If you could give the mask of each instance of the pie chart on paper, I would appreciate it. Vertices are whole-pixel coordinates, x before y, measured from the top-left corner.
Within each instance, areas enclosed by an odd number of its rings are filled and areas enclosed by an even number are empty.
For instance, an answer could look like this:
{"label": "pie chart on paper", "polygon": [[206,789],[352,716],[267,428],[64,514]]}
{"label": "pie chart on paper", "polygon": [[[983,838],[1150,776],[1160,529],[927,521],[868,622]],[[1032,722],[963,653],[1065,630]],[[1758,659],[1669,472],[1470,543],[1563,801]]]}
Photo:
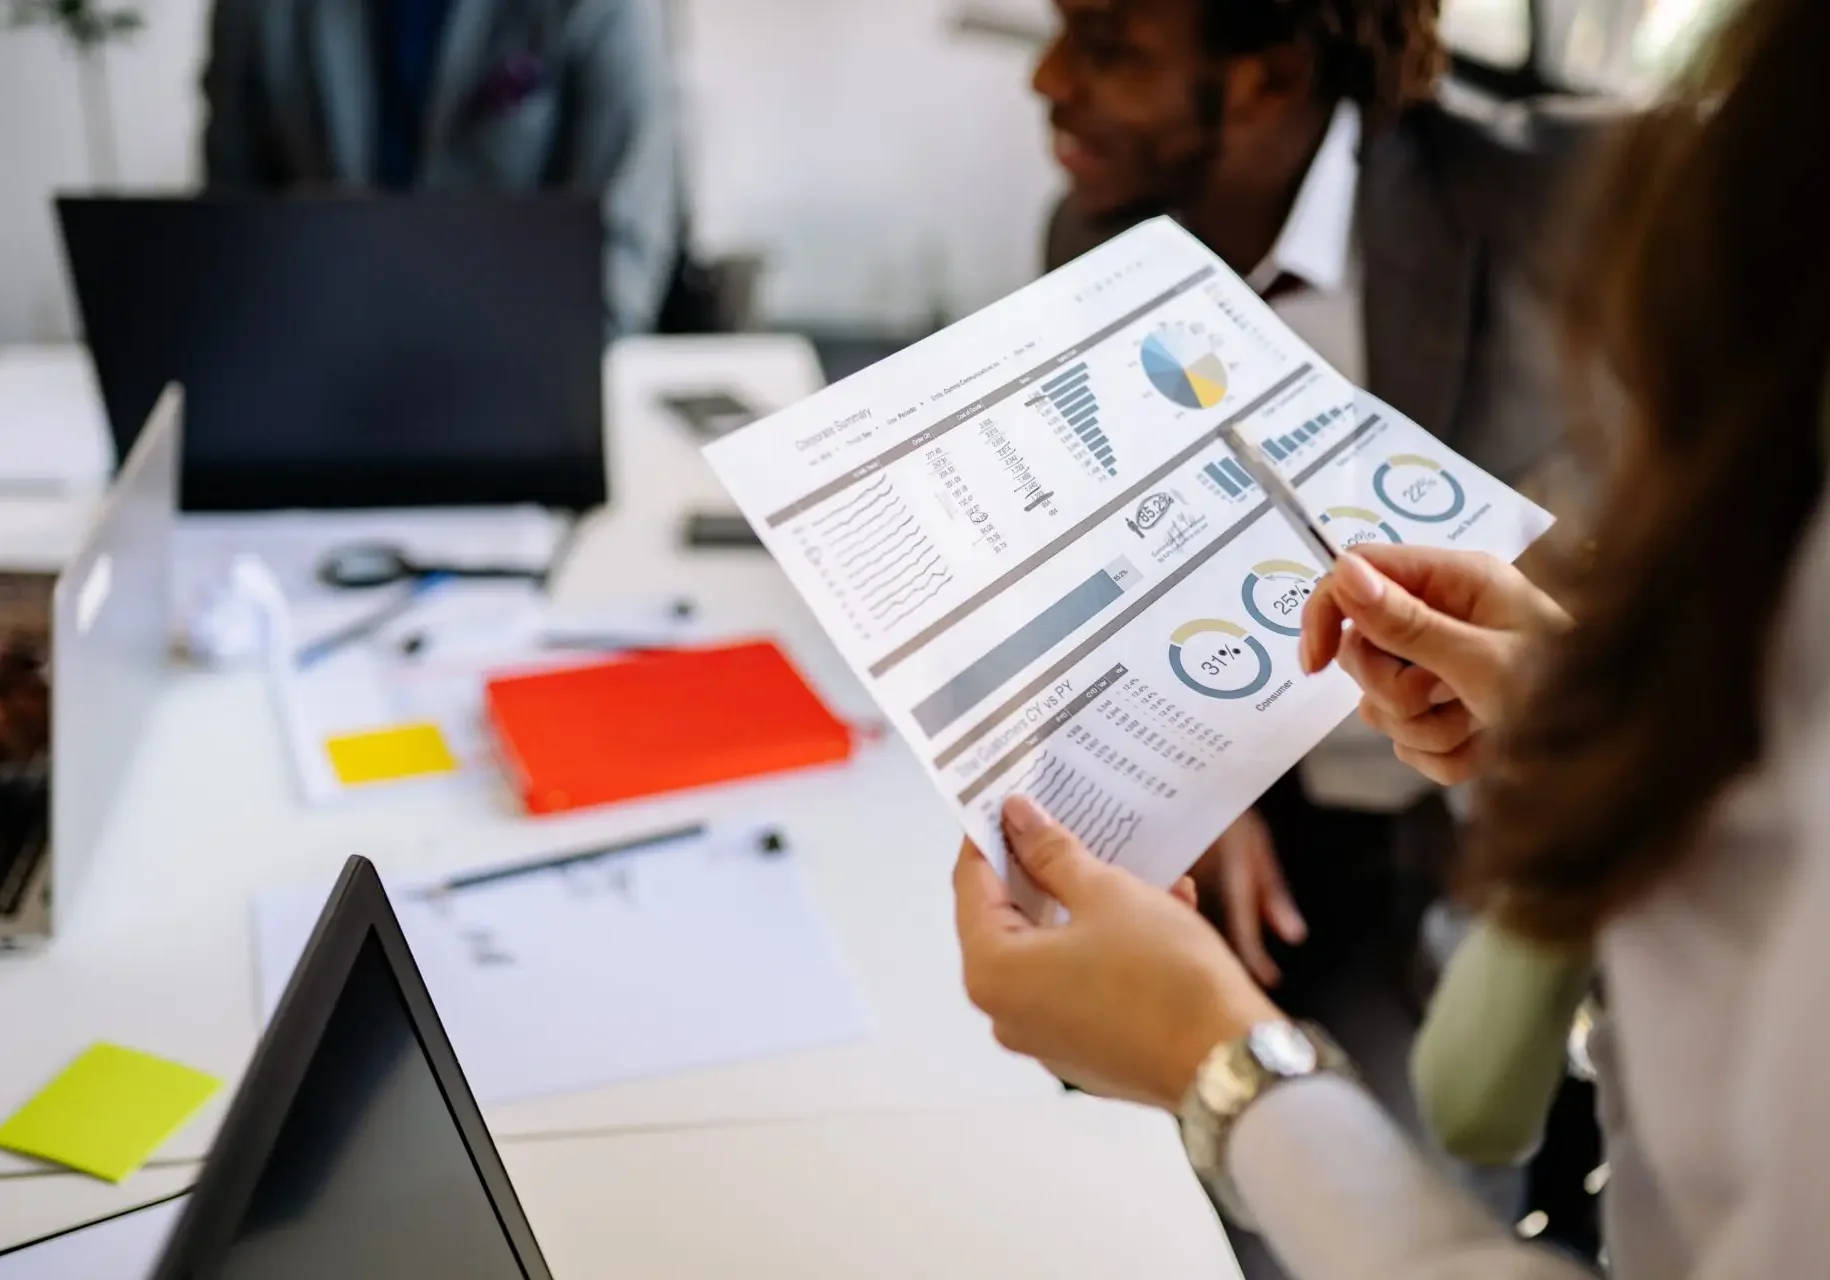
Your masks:
{"label": "pie chart on paper", "polygon": [[1156,390],[1173,403],[1189,409],[1207,409],[1219,404],[1228,390],[1228,370],[1220,357],[1202,337],[1180,327],[1170,326],[1156,330],[1145,338],[1141,348],[1141,366]]}

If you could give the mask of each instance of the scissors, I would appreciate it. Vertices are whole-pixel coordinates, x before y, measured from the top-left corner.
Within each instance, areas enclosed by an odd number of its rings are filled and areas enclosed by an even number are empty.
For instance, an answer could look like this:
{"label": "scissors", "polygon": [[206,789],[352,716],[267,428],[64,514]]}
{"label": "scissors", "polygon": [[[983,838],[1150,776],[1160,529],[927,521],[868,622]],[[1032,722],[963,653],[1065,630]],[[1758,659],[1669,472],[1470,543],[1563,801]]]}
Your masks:
{"label": "scissors", "polygon": [[366,589],[406,581],[421,581],[431,578],[522,580],[540,583],[546,581],[547,567],[430,564],[414,561],[400,547],[384,543],[363,543],[339,548],[326,555],[317,568],[317,577],[324,585],[338,589]]}

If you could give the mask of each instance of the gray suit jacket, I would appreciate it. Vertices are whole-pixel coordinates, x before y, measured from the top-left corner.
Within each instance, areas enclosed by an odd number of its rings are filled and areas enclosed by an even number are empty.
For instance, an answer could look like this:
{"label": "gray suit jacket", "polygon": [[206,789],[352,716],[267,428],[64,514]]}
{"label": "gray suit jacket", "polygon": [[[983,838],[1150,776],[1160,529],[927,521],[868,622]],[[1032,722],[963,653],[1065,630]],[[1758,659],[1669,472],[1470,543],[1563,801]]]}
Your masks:
{"label": "gray suit jacket", "polygon": [[[1489,471],[1515,485],[1542,474],[1559,452],[1565,409],[1550,296],[1555,290],[1562,190],[1610,116],[1571,104],[1538,104],[1500,108],[1434,102],[1411,110],[1396,127],[1370,142],[1362,156],[1356,227],[1362,256],[1368,389]],[[1064,202],[1048,228],[1046,259],[1051,268],[1104,241],[1135,219],[1091,221]]]}
{"label": "gray suit jacket", "polygon": [[[433,190],[519,192],[558,189],[602,192],[606,229],[606,301],[612,333],[652,329],[674,269],[681,228],[678,121],[660,0],[453,0],[427,114],[421,184]],[[203,150],[206,181],[210,189],[274,191],[305,188],[359,188],[371,185],[378,134],[370,0],[216,0],[203,87],[208,111]]]}

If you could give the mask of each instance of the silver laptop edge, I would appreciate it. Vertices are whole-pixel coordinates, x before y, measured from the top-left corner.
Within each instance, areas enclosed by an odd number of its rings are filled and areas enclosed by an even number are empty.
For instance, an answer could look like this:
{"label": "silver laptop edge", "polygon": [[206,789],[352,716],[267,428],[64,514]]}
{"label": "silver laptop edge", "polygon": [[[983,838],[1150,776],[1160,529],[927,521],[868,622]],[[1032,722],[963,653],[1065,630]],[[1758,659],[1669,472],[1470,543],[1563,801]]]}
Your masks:
{"label": "silver laptop edge", "polygon": [[179,387],[165,389],[76,551],[61,571],[54,589],[51,620],[50,845],[15,916],[0,919],[0,942],[20,945],[47,939],[64,919],[102,841],[162,683],[170,649],[172,543],[176,527],[183,402]]}

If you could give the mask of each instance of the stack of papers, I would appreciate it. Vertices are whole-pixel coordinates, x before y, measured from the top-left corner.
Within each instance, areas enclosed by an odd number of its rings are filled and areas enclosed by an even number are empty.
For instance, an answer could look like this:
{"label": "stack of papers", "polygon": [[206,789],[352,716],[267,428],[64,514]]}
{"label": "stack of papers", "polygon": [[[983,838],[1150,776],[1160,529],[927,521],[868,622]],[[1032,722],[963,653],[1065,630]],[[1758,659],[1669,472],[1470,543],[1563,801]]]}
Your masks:
{"label": "stack of papers", "polygon": [[[447,891],[440,882],[387,879],[388,895],[463,1069],[481,1103],[495,1104],[855,1041],[869,1034],[870,1021],[828,931],[806,892],[791,847],[762,829],[732,828]],[[323,905],[329,884],[263,896],[254,907],[262,1015],[271,1016]]]}

